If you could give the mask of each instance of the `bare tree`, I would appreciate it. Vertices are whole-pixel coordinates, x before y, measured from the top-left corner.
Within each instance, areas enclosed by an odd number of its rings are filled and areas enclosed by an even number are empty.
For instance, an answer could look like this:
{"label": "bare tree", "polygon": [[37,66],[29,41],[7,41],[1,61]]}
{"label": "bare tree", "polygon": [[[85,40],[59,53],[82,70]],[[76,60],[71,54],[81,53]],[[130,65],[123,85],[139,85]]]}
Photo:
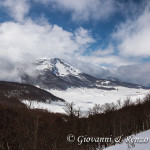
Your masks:
{"label": "bare tree", "polygon": [[103,112],[103,106],[102,108],[100,104],[95,104],[93,108],[93,114],[99,114]]}
{"label": "bare tree", "polygon": [[75,117],[76,115],[79,119],[81,117],[82,113],[81,112],[81,108],[79,106],[77,110],[75,110]]}
{"label": "bare tree", "polygon": [[75,117],[75,112],[76,110],[74,108],[75,104],[72,102],[70,103],[66,103],[66,104],[64,108],[64,109],[68,116],[70,116],[72,118],[74,115]]}

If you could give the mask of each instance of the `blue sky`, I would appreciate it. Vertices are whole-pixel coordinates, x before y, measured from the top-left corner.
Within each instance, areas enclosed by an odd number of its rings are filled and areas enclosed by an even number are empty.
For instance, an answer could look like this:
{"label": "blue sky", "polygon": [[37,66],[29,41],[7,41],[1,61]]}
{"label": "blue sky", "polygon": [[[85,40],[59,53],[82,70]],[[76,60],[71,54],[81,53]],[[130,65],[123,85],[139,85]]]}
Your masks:
{"label": "blue sky", "polygon": [[0,75],[0,79],[10,79],[17,78],[16,63],[31,61],[43,57],[51,58],[58,57],[70,62],[74,66],[78,68],[82,71],[100,78],[106,78],[111,76],[116,77],[125,81],[147,85],[150,85],[150,73],[149,69],[150,61],[150,1],[148,0],[100,0],[45,0],[1,0],[0,3],[0,70],[5,73]]}

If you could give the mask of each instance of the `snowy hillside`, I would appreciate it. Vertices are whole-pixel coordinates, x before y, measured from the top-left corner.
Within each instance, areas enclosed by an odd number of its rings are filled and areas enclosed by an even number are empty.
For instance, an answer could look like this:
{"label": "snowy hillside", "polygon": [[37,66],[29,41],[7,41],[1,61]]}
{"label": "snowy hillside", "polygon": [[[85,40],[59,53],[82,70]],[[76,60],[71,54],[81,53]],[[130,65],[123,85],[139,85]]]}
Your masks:
{"label": "snowy hillside", "polygon": [[46,59],[42,58],[44,59],[40,59],[34,62],[35,66],[36,64],[36,69],[39,70],[49,70],[53,72],[53,74],[54,74],[58,76],[63,76],[72,75],[77,76],[82,72],[72,66],[68,63],[63,60],[58,58],[50,59],[44,58]]}
{"label": "snowy hillside", "polygon": [[22,103],[26,104],[30,109],[41,109],[46,110],[50,112],[59,113],[65,113],[64,109],[65,105],[65,103],[60,101],[54,102],[48,103],[50,102],[46,103],[48,102],[45,103],[36,101],[23,100]]}
{"label": "snowy hillside", "polygon": [[[53,94],[58,96],[59,97],[64,99],[65,101],[70,103],[73,102],[75,103],[75,107],[78,108],[80,107],[82,112],[85,113],[87,113],[89,108],[93,107],[96,104],[103,104],[107,103],[116,102],[120,99],[122,102],[128,97],[129,97],[134,101],[138,98],[142,98],[147,94],[149,93],[149,90],[141,89],[133,89],[122,87],[118,87],[117,86],[118,90],[114,90],[110,91],[97,89],[79,88],[72,88],[65,90],[67,91],[57,90],[47,90],[49,91]],[[65,103],[61,102],[57,102],[50,104],[41,103],[37,102],[32,102],[31,108],[35,108],[46,109],[53,112],[60,112],[65,113],[64,109]],[[28,101],[24,101],[24,104],[25,102],[28,106],[29,102]]]}
{"label": "snowy hillside", "polygon": [[111,146],[103,150],[150,150],[150,130],[147,131],[143,132],[142,132],[136,135],[132,135],[132,139],[136,139],[135,140],[139,138],[144,139],[146,142],[148,139],[148,142],[138,143],[139,142],[134,142],[134,144],[127,142],[131,140],[127,140],[129,139],[123,141],[123,143],[119,144],[114,145],[116,146]]}

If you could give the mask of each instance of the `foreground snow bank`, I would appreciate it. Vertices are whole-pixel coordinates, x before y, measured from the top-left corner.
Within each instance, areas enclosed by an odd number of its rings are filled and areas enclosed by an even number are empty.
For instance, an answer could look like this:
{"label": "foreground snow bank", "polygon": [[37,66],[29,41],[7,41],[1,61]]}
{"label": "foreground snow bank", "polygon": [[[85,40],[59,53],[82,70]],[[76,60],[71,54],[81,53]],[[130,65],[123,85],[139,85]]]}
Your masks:
{"label": "foreground snow bank", "polygon": [[136,135],[134,135],[133,134],[132,139],[137,139],[141,138],[144,139],[148,139],[148,142],[138,143],[139,142],[134,142],[134,144],[130,143],[127,142],[130,140],[124,140],[123,143],[114,145],[115,146],[110,146],[110,147],[103,149],[106,150],[150,150],[150,130],[146,131],[140,133]]}

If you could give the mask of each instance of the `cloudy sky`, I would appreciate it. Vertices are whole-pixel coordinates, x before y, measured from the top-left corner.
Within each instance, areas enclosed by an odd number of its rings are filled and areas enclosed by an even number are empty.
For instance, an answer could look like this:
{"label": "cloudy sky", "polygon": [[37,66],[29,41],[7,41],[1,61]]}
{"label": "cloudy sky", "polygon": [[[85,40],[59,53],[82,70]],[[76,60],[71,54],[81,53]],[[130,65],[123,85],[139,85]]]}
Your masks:
{"label": "cloudy sky", "polygon": [[100,78],[104,78],[112,76],[116,77],[128,82],[137,83],[150,86],[150,8],[150,0],[68,0],[0,0],[0,80],[17,80],[17,75],[16,66],[21,62],[27,62],[42,58],[61,58],[69,62],[74,66],[78,68],[82,71]]}

